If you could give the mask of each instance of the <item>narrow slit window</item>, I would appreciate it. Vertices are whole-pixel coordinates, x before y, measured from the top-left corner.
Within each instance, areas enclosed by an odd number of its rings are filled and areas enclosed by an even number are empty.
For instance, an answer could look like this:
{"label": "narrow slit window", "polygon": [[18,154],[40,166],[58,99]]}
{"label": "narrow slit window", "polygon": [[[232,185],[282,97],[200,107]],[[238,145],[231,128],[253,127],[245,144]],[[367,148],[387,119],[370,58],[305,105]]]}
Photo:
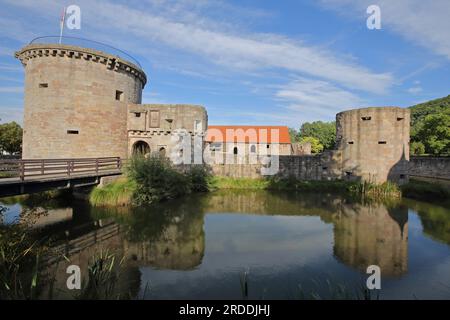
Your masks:
{"label": "narrow slit window", "polygon": [[402,117],[397,117],[397,121],[400,121],[405,119]]}
{"label": "narrow slit window", "polygon": [[387,144],[387,142],[385,141],[378,141],[378,144]]}
{"label": "narrow slit window", "polygon": [[40,83],[39,86],[39,88],[48,88],[48,83]]}
{"label": "narrow slit window", "polygon": [[329,168],[325,166],[322,167],[323,170],[327,170]]}
{"label": "narrow slit window", "polygon": [[354,141],[348,141],[348,144],[353,145],[354,143]]}
{"label": "narrow slit window", "polygon": [[116,90],[115,99],[118,101],[123,101],[123,95],[124,93],[122,91]]}
{"label": "narrow slit window", "polygon": [[67,130],[67,134],[79,134],[79,131],[77,130]]}
{"label": "narrow slit window", "polygon": [[364,116],[360,118],[364,121],[372,120],[371,119],[371,117],[369,116]]}

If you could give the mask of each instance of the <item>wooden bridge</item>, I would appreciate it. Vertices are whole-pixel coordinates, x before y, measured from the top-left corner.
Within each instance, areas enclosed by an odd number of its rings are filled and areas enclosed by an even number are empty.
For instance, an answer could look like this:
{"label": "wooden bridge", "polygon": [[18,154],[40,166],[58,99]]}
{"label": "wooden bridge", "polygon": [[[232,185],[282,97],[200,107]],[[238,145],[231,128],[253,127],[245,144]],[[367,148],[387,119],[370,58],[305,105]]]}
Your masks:
{"label": "wooden bridge", "polygon": [[122,159],[118,157],[104,157],[102,158],[85,158],[63,159],[12,160],[4,159],[0,159],[0,197],[17,195],[29,193],[45,191],[53,189],[66,189],[94,185],[99,183],[101,177],[119,175],[122,173]]}

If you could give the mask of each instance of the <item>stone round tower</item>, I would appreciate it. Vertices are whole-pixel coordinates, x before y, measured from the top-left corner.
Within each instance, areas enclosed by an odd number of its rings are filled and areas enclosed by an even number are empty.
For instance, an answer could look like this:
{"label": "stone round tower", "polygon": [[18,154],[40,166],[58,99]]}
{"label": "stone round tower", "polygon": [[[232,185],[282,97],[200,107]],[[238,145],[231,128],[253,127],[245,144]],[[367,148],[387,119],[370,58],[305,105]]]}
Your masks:
{"label": "stone round tower", "polygon": [[359,179],[372,182],[379,183],[389,180],[401,183],[407,181],[409,154],[410,114],[409,109],[394,107],[372,107],[341,112],[336,115],[336,147],[341,153],[341,167],[344,178],[355,180]]}
{"label": "stone round tower", "polygon": [[142,90],[147,81],[145,73],[136,65],[113,55],[99,51],[80,47],[54,44],[33,44],[25,47],[14,55],[20,60],[25,69],[24,125],[23,146],[23,159],[97,157],[116,156],[127,157],[127,105],[131,103],[136,104],[141,102]]}

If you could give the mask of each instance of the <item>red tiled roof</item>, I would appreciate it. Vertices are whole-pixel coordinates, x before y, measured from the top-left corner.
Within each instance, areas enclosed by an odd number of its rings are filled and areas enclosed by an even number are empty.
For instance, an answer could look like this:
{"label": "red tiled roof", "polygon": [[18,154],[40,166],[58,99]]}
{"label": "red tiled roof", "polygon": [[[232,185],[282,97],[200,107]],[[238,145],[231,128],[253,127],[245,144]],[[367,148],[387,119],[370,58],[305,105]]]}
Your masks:
{"label": "red tiled roof", "polygon": [[[232,126],[225,125],[221,126],[214,126],[208,126],[206,138],[206,142],[234,142],[257,143],[276,143],[289,144],[291,143],[288,126],[238,126],[240,125]],[[272,130],[278,130],[278,140],[276,136],[276,132],[272,132]]]}

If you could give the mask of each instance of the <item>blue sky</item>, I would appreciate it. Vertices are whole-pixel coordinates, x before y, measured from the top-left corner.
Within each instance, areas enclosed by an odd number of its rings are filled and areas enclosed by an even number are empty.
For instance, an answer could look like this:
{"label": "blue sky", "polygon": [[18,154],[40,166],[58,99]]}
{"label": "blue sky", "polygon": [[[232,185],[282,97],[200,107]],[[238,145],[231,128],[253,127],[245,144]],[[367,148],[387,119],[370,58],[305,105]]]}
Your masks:
{"label": "blue sky", "polygon": [[[204,105],[208,109],[209,124],[250,124],[285,125],[298,128],[302,122],[317,120],[333,120],[337,112],[349,109],[370,106],[407,106],[450,94],[450,0],[317,0],[264,0],[217,1],[211,0],[160,0],[104,1],[0,0],[0,117],[3,122],[14,120],[21,123],[23,114],[23,68],[12,54],[35,37],[59,34],[59,17],[63,7],[74,3],[81,8],[81,30],[65,30],[65,35],[86,38],[106,43],[126,51],[139,60],[149,79],[143,94],[143,103],[188,103]],[[366,7],[375,3],[381,8],[382,30],[369,30],[366,26]]]}

